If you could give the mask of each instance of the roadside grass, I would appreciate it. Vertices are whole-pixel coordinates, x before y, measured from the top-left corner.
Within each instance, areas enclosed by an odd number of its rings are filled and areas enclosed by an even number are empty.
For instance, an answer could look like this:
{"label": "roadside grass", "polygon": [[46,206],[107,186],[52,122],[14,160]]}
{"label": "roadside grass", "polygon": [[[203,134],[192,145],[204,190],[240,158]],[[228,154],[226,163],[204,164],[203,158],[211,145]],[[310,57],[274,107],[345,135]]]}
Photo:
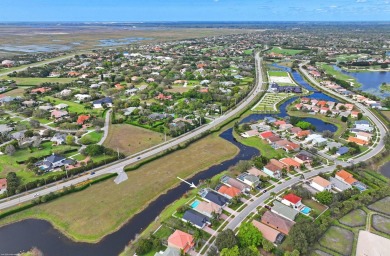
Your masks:
{"label": "roadside grass", "polygon": [[[113,149],[117,149],[126,155],[130,155],[141,151],[164,142],[164,134],[156,132],[150,130],[135,126],[127,124],[116,124],[114,125],[110,125],[108,135],[103,145]],[[167,141],[171,138],[167,136]]]}
{"label": "roadside grass", "polygon": [[40,85],[43,83],[69,83],[75,80],[75,78],[40,78],[30,77],[32,78],[9,77],[7,76],[2,78],[7,79],[14,80],[18,86],[35,86]]}
{"label": "roadside grass", "polygon": [[70,112],[81,114],[82,113],[90,113],[97,114],[101,112],[101,110],[92,109],[88,109],[83,105],[75,102],[63,100],[49,96],[45,96],[44,98],[45,100],[49,100],[55,105],[62,103],[66,104],[69,106],[67,110]]}
{"label": "roadside grass", "polygon": [[136,170],[127,172],[129,180],[116,186],[112,179],[94,185],[80,193],[75,193],[13,215],[0,220],[0,226],[8,223],[27,218],[38,218],[48,220],[57,228],[68,236],[79,241],[96,242],[106,235],[116,230],[149,203],[170,188],[181,183],[176,177],[186,178],[210,166],[231,158],[239,152],[235,146],[214,134],[205,138],[193,143],[184,150],[179,150],[145,165]]}
{"label": "roadside grass", "polygon": [[234,133],[234,137],[238,140],[237,141],[245,145],[253,147],[259,149],[261,153],[265,156],[269,158],[274,158],[278,159],[282,158],[287,157],[287,153],[284,150],[280,149],[276,150],[271,146],[257,137],[243,138],[240,136]]}
{"label": "roadside grass", "polygon": [[103,136],[105,134],[102,132],[98,132],[94,131],[92,132],[87,134],[82,137],[85,137],[91,141],[91,144],[95,144],[99,142]]}
{"label": "roadside grass", "polygon": [[272,49],[268,51],[269,53],[272,52],[277,54],[290,55],[296,55],[301,53],[305,50],[288,49],[284,49],[280,47],[273,47]]}
{"label": "roadside grass", "polygon": [[354,233],[346,229],[336,226],[331,226],[321,238],[319,241],[320,245],[324,247],[335,251],[343,255],[351,255],[352,251],[353,244],[354,238]]}
{"label": "roadside grass", "polygon": [[366,212],[360,209],[356,209],[339,219],[339,222],[344,225],[351,227],[365,226],[366,222],[367,216]]}
{"label": "roadside grass", "polygon": [[352,82],[355,87],[360,87],[361,85],[356,79],[350,76],[336,70],[334,70],[334,69],[331,65],[323,63],[320,63],[319,66],[325,73],[334,77],[338,79],[343,80],[348,82]]}
{"label": "roadside grass", "polygon": [[271,78],[271,76],[278,77],[289,77],[289,76],[288,72],[282,71],[268,71],[268,74]]}

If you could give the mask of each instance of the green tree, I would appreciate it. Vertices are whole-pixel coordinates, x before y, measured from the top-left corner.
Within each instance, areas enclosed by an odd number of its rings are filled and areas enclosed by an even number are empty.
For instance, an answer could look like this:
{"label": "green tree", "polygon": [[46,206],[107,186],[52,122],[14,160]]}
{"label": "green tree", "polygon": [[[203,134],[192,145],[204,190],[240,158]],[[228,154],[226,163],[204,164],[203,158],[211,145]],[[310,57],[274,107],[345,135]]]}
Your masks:
{"label": "green tree", "polygon": [[253,246],[249,246],[251,247],[240,248],[240,256],[260,256],[260,252],[258,251],[257,247]]}
{"label": "green tree", "polygon": [[67,145],[73,145],[74,143],[74,137],[71,135],[67,135],[66,137],[66,141],[65,139]]}
{"label": "green tree", "polygon": [[316,199],[321,203],[326,205],[330,205],[333,201],[333,193],[328,191],[321,191],[323,192],[318,192],[315,196]]}
{"label": "green tree", "polygon": [[263,248],[266,252],[270,252],[275,248],[274,244],[267,240],[268,239],[263,239],[262,244]]}
{"label": "green tree", "polygon": [[296,249],[301,253],[303,254],[307,254],[309,247],[313,245],[318,239],[321,233],[321,231],[319,227],[319,225],[314,222],[309,221],[305,221],[303,222],[299,222],[294,225],[291,229],[289,233],[289,235],[286,241],[286,244]]}
{"label": "green tree", "polygon": [[261,243],[263,239],[262,233],[251,223],[246,222],[248,223],[243,223],[239,228],[239,232],[237,236],[239,243],[241,247],[257,246],[261,245]]}
{"label": "green tree", "polygon": [[225,248],[231,248],[237,245],[238,243],[238,241],[234,233],[231,229],[226,229],[218,234],[216,239],[215,244],[219,251],[220,251]]}
{"label": "green tree", "polygon": [[137,249],[136,247],[136,252],[138,255],[142,255],[147,253],[151,251],[153,247],[153,243],[148,239],[140,239],[138,242]]}
{"label": "green tree", "polygon": [[226,248],[222,249],[221,254],[220,252],[220,256],[240,256],[240,252],[238,247],[237,245],[231,248]]}
{"label": "green tree", "polygon": [[357,120],[361,120],[363,116],[363,114],[359,112],[357,118],[359,119]]}

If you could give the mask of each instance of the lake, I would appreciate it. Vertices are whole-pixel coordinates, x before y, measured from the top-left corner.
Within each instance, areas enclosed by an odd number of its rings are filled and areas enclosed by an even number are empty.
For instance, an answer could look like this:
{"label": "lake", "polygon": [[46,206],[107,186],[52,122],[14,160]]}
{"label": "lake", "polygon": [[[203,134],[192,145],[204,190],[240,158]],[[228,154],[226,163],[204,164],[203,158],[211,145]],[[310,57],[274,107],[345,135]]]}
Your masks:
{"label": "lake", "polygon": [[390,83],[390,72],[376,72],[372,71],[362,72],[358,72],[346,71],[342,69],[335,65],[333,65],[333,68],[338,71],[342,72],[344,74],[354,77],[358,82],[362,84],[362,86],[358,88],[358,89],[363,91],[377,96],[383,98],[390,97],[390,92],[388,91],[381,91],[379,86],[383,83]]}
{"label": "lake", "polygon": [[390,162],[388,162],[384,164],[379,170],[381,174],[389,178],[390,178]]}

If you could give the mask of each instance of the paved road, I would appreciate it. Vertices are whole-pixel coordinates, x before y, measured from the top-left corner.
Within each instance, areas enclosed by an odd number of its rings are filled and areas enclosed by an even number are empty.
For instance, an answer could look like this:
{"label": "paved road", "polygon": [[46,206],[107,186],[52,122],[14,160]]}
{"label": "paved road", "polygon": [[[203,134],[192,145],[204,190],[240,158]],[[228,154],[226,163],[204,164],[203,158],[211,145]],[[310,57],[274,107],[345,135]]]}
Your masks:
{"label": "paved road", "polygon": [[[369,117],[376,125],[378,129],[380,141],[372,150],[365,154],[361,156],[356,157],[354,160],[355,163],[366,161],[379,153],[384,149],[384,137],[389,129],[370,111],[370,110],[363,105],[341,95],[333,91],[323,87],[302,68],[303,63],[300,67],[300,70],[310,81],[330,94],[339,97],[346,101],[355,104],[363,112],[365,116]],[[292,180],[285,181],[281,184],[277,185],[272,189],[263,194],[258,197],[251,203],[247,206],[240,212],[238,212],[234,218],[230,220],[224,229],[228,229],[235,230],[249,214],[256,211],[257,207],[264,204],[264,201],[270,197],[272,192],[277,194],[282,191],[295,184],[299,183],[301,180],[299,176],[291,179]],[[351,164],[342,161],[336,160],[335,164],[331,166],[324,167],[319,169],[313,170],[304,174],[305,179],[312,177],[317,176],[320,172],[325,173],[334,171],[337,165],[341,165],[345,167]],[[211,247],[214,243],[210,245],[206,244],[205,246]]]}
{"label": "paved road", "polygon": [[101,139],[97,144],[100,145],[102,145],[106,139],[108,135],[110,122],[110,116],[112,115],[110,115],[112,111],[112,109],[109,109],[106,114],[104,127],[102,128],[104,133],[103,137]]}
{"label": "paved road", "polygon": [[24,65],[21,67],[17,69],[12,69],[12,70],[0,73],[0,77],[3,76],[5,76],[9,74],[14,72],[18,72],[23,71],[29,68],[30,67],[37,67],[45,65],[52,63],[58,62],[64,60],[69,59],[74,57],[74,54],[66,56],[59,58],[51,59],[36,63],[35,63],[28,65]]}
{"label": "paved road", "polygon": [[148,151],[139,153],[131,157],[113,164],[110,164],[105,167],[94,170],[95,175],[84,175],[59,184],[51,185],[47,188],[41,188],[30,191],[30,194],[24,195],[19,195],[6,199],[0,200],[0,210],[17,205],[20,203],[29,201],[34,199],[34,197],[48,194],[51,192],[55,192],[62,189],[63,187],[67,187],[73,185],[86,181],[91,178],[111,173],[118,173],[123,171],[124,167],[132,164],[146,158],[156,155],[176,146],[212,129],[216,126],[224,122],[233,117],[246,108],[256,97],[259,92],[261,92],[263,84],[262,72],[258,72],[261,68],[261,59],[258,53],[255,56],[255,63],[257,72],[256,77],[257,84],[246,98],[235,108],[227,112],[223,115],[213,121],[213,122],[203,126],[189,133],[169,141],[156,147],[155,147]]}

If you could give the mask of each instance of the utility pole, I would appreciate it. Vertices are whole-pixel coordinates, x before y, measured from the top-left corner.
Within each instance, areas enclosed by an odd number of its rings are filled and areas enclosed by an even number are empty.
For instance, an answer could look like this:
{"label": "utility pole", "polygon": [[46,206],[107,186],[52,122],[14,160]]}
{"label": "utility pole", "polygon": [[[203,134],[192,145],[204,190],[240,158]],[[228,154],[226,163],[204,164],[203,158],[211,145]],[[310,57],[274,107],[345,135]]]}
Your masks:
{"label": "utility pole", "polygon": [[117,146],[117,151],[118,159],[119,161],[119,150]]}

